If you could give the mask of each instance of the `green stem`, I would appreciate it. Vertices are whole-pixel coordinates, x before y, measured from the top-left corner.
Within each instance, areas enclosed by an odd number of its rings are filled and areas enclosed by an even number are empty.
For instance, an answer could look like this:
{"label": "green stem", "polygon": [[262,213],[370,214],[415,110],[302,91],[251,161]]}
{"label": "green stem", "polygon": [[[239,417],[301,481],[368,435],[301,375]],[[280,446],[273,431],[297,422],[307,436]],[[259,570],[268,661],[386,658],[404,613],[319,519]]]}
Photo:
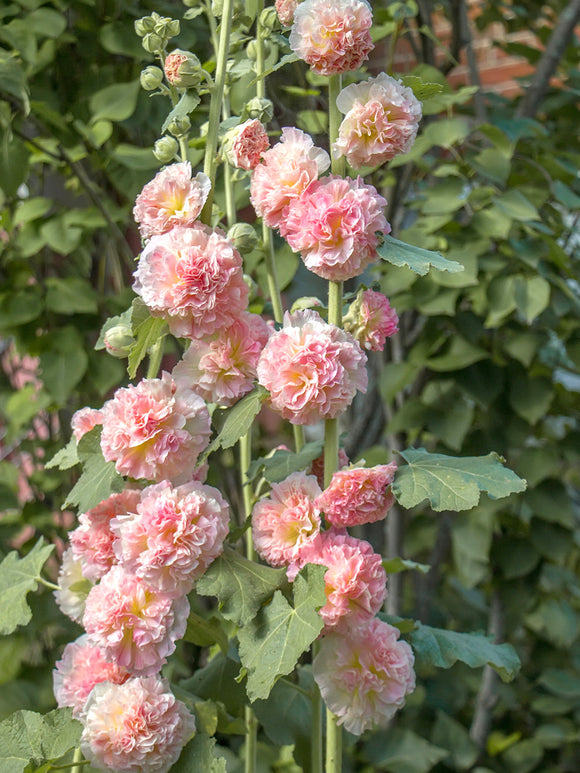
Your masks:
{"label": "green stem", "polygon": [[87,763],[82,762],[82,753],[80,747],[76,747],[74,751],[73,758],[73,764],[71,769],[71,773],[79,773],[82,769],[82,765]]}
{"label": "green stem", "polygon": [[275,322],[283,323],[284,312],[278,283],[274,249],[273,232],[263,221],[262,226],[264,250],[265,254],[267,277],[268,288],[273,308]]}
{"label": "green stem", "polygon": [[261,23],[261,18],[264,7],[264,0],[257,0],[256,7],[256,17],[257,21],[256,34],[257,47],[256,45],[256,71],[258,79],[256,85],[256,96],[260,98],[265,98],[265,79],[262,75],[265,69],[265,59],[264,40],[263,29]]}
{"label": "green stem", "polygon": [[232,178],[232,170],[227,160],[224,164],[224,183],[225,189],[226,215],[228,228],[232,227],[236,221],[236,213],[234,189]]}
{"label": "green stem", "polygon": [[150,351],[148,368],[147,373],[147,378],[156,378],[160,367],[163,356],[164,340],[164,336],[161,336],[153,345]]}
{"label": "green stem", "polygon": [[245,736],[246,740],[245,755],[245,773],[255,773],[257,762],[257,735],[258,723],[251,706],[245,706],[245,721],[246,731]]}
{"label": "green stem", "polygon": [[[329,139],[331,148],[338,137],[340,125],[342,121],[342,115],[336,104],[336,100],[342,87],[342,75],[334,75],[329,78],[328,98],[329,104]],[[334,158],[331,152],[331,173],[341,176],[345,176],[346,170],[346,160],[344,156],[338,158]]]}
{"label": "green stem", "polygon": [[189,154],[188,135],[181,135],[178,139],[180,149],[181,159],[183,161],[189,161]]}
{"label": "green stem", "polygon": [[337,725],[337,717],[331,711],[327,709],[326,714],[327,739],[326,752],[326,766],[325,773],[341,773],[342,767],[342,728]]}
{"label": "green stem", "polygon": [[[311,765],[312,773],[322,773],[323,767],[323,713],[322,698],[320,692],[316,683],[314,683],[311,698],[312,715],[311,738]],[[312,648],[313,659],[316,655],[319,648],[319,642],[315,641]]]}
{"label": "green stem", "polygon": [[295,444],[295,450],[297,453],[301,450],[304,445],[305,440],[304,435],[304,428],[300,425],[293,425],[293,429]]}
{"label": "green stem", "polygon": [[225,89],[225,85],[233,11],[233,0],[224,0],[217,55],[215,81],[211,91],[211,96],[204,162],[204,173],[209,177],[211,184],[211,189],[201,214],[200,220],[207,225],[211,225],[211,220],[214,196],[214,190],[217,167],[217,151],[220,116]]}
{"label": "green stem", "polygon": [[57,585],[47,580],[41,576],[38,576],[34,579],[38,582],[45,586],[47,588],[58,591],[62,589]]}

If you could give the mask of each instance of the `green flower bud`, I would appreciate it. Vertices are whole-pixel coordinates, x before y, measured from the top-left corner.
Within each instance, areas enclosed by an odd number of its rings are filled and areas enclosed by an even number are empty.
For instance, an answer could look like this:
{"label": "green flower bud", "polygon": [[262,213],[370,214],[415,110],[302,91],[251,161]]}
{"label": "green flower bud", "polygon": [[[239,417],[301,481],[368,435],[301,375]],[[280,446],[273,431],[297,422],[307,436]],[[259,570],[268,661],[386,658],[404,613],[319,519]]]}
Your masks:
{"label": "green flower bud", "polygon": [[119,324],[112,327],[104,333],[103,338],[107,352],[114,357],[119,358],[124,358],[128,356],[132,346],[135,342],[130,325]]}
{"label": "green flower bud", "polygon": [[252,303],[258,296],[259,292],[259,288],[257,284],[250,275],[243,273],[243,279],[249,289],[248,303]]}
{"label": "green flower bud", "polygon": [[259,240],[255,230],[249,223],[236,223],[227,231],[227,237],[242,255],[248,254],[254,250],[257,245]]}
{"label": "green flower bud", "polygon": [[[256,40],[251,40],[248,44],[246,48],[246,53],[248,57],[251,61],[256,61],[257,57],[258,48],[258,44]],[[271,43],[267,40],[263,40],[262,43],[264,51],[264,58],[266,59],[269,55],[271,51]]]}
{"label": "green flower bud", "polygon": [[166,26],[166,36],[169,38],[178,36],[180,33],[180,24],[179,20],[171,20]]}
{"label": "green flower bud", "polygon": [[165,43],[165,39],[156,33],[152,32],[145,35],[142,40],[142,45],[144,49],[150,53],[158,53],[162,51],[164,47]]}
{"label": "green flower bud", "polygon": [[191,127],[191,123],[188,117],[186,116],[180,118],[176,118],[170,123],[168,127],[168,131],[175,136],[178,137],[182,136],[188,133]]}
{"label": "green flower bud", "polygon": [[140,73],[140,82],[143,89],[147,91],[153,91],[159,88],[163,81],[163,72],[159,67],[153,66],[148,66]]}
{"label": "green flower bud", "polygon": [[243,118],[258,119],[265,125],[271,121],[273,117],[273,104],[269,99],[257,97],[254,97],[245,105]]}
{"label": "green flower bud", "polygon": [[199,86],[203,79],[202,67],[200,61],[196,55],[192,53],[176,49],[167,56],[164,64],[165,72],[168,82],[178,88],[195,88]]}
{"label": "green flower bud", "polygon": [[174,137],[164,136],[155,142],[153,152],[157,160],[164,164],[172,163],[178,151],[178,143]]}
{"label": "green flower bud", "polygon": [[134,22],[134,26],[136,34],[140,37],[144,37],[148,33],[152,32],[155,27],[155,21],[152,16],[145,16]]}
{"label": "green flower bud", "polygon": [[265,30],[272,31],[276,29],[280,26],[279,21],[278,14],[274,6],[269,6],[271,7],[264,8],[261,14],[260,19],[260,24]]}

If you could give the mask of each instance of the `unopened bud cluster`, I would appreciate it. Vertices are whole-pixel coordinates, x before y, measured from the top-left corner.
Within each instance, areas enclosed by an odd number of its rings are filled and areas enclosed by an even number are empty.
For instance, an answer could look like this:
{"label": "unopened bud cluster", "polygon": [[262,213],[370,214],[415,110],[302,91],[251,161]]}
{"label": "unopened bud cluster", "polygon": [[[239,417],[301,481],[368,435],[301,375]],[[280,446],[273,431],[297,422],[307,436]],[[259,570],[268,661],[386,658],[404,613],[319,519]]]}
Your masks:
{"label": "unopened bud cluster", "polygon": [[144,49],[150,53],[158,53],[164,50],[169,40],[170,39],[180,34],[180,21],[168,17],[164,17],[155,12],[151,14],[135,21],[135,31],[138,36],[142,38],[142,44]]}

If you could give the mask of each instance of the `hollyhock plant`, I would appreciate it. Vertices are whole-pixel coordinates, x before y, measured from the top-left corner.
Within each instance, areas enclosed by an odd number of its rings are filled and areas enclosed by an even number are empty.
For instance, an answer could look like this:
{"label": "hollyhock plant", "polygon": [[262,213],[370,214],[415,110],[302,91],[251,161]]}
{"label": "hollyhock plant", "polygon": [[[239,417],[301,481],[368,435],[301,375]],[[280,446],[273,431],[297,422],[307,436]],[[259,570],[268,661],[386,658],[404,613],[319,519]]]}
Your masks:
{"label": "hollyhock plant", "polygon": [[171,332],[178,337],[198,338],[209,335],[230,325],[247,306],[248,288],[243,278],[242,257],[220,229],[213,230],[199,223],[187,228],[174,228],[168,233],[153,237],[147,244],[140,257],[133,288],[148,307],[152,315],[166,319]]}
{"label": "hollyhock plant", "polygon": [[242,312],[239,317],[226,329],[208,339],[193,340],[181,360],[173,370],[172,375],[178,385],[191,388],[205,400],[223,406],[230,406],[252,389],[257,373],[256,369],[259,357],[271,333],[271,329],[261,316],[248,312]]}
{"label": "hollyhock plant", "polygon": [[301,550],[296,561],[289,566],[287,574],[290,581],[294,580],[299,570],[308,563],[323,565],[327,567],[325,581],[327,602],[319,611],[324,622],[326,631],[346,624],[350,625],[376,614],[380,609],[386,597],[386,574],[382,564],[382,557],[374,552],[372,546],[366,541],[357,539],[335,529],[331,529],[321,533]]}
{"label": "hollyhock plant", "polygon": [[411,89],[405,86],[398,80],[382,72],[375,78],[371,78],[364,82],[349,85],[339,93],[336,103],[338,108],[345,116],[340,126],[337,141],[331,146],[335,157],[345,156],[349,164],[357,169],[363,166],[376,166],[410,150],[415,140],[422,115],[422,107]]}
{"label": "hollyhock plant", "polygon": [[74,557],[72,548],[70,546],[62,555],[61,564],[58,577],[58,590],[54,591],[55,600],[62,612],[75,622],[80,623],[83,616],[87,597],[94,584],[82,572],[82,562]]}
{"label": "hollyhock plant", "polygon": [[143,189],[137,198],[133,211],[133,215],[144,240],[158,234],[163,234],[179,226],[192,226],[199,216],[211,189],[211,183],[206,174],[200,172],[193,179],[191,164],[187,161],[169,165],[158,173]]}
{"label": "hollyhock plant", "polygon": [[343,325],[365,349],[373,351],[383,351],[387,338],[398,332],[398,316],[396,312],[391,306],[387,298],[382,293],[371,290],[360,291],[356,299],[350,307],[347,314],[343,319]]}
{"label": "hollyhock plant", "polygon": [[101,438],[101,446],[104,458],[108,461],[114,461],[118,472],[136,479],[141,478],[152,480],[168,479],[180,482],[191,477],[199,454],[206,447],[210,433],[210,419],[207,407],[203,400],[191,390],[178,389],[174,381],[168,373],[163,372],[161,379],[144,379],[139,384],[118,389],[111,400],[107,401],[103,408],[103,428]]}
{"label": "hollyhock plant", "polygon": [[149,675],[160,670],[167,658],[175,649],[175,641],[184,636],[189,612],[189,602],[185,596],[176,598],[152,588],[140,578],[117,565],[112,568],[90,592],[87,598],[83,620],[83,625],[92,643],[101,648],[106,658],[129,670],[132,674]]}
{"label": "hollyhock plant", "polygon": [[313,673],[327,707],[339,717],[338,724],[357,736],[374,727],[386,727],[389,721],[404,704],[406,696],[415,689],[414,656],[409,644],[399,640],[399,630],[373,616],[350,627],[347,632],[328,633],[321,641],[319,651],[313,662]]}
{"label": "hollyhock plant", "polygon": [[320,488],[315,477],[301,472],[295,472],[283,481],[273,485],[270,494],[256,503],[252,512],[252,534],[255,548],[259,555],[272,566],[285,566],[295,561],[302,550],[320,531],[320,513],[314,503],[320,492]]}
{"label": "hollyhock plant", "polygon": [[388,234],[391,229],[383,212],[388,202],[370,185],[366,185],[360,177],[355,180],[331,175],[312,183],[300,198],[294,199],[290,204],[280,230],[294,252],[300,253],[306,267],[319,276],[332,281],[343,281],[356,277],[370,264],[378,259],[379,234]]}
{"label": "hollyhock plant", "polygon": [[251,178],[250,199],[257,214],[263,218],[267,226],[274,229],[279,228],[285,214],[285,209],[291,200],[301,197],[307,187],[330,167],[330,159],[326,151],[314,146],[311,137],[298,129],[286,127],[282,129],[281,141],[264,153],[262,162],[255,167]]}
{"label": "hollyhock plant", "polygon": [[351,527],[368,523],[373,523],[386,517],[388,511],[394,502],[394,497],[391,487],[397,467],[394,462],[387,465],[380,465],[370,468],[356,467],[335,472],[329,485],[316,500],[316,504],[324,514],[327,521],[337,528]]}
{"label": "hollyhock plant", "polygon": [[367,385],[366,356],[352,336],[339,328],[323,321],[317,312],[310,310],[301,310],[293,314],[285,313],[283,328],[271,336],[259,359],[257,369],[259,383],[269,390],[272,407],[293,424],[314,424],[322,419],[336,418],[350,405],[357,391],[365,392]]}
{"label": "hollyhock plant", "polygon": [[95,767],[120,773],[167,773],[179,757],[182,749],[196,731],[195,720],[183,703],[175,698],[171,692],[167,681],[157,676],[131,678],[121,685],[105,683],[97,685],[91,695],[86,708],[85,724],[80,743],[81,749],[86,759]]}
{"label": "hollyhock plant", "polygon": [[358,69],[374,47],[370,33],[372,22],[372,8],[366,0],[304,0],[295,10],[289,41],[290,46],[297,56],[308,64],[315,73],[327,76],[344,73]]}
{"label": "hollyhock plant", "polygon": [[79,515],[79,526],[69,534],[72,553],[76,561],[80,561],[83,575],[93,582],[97,582],[116,562],[113,547],[114,536],[111,530],[111,520],[117,516],[134,511],[140,498],[140,491],[129,489],[119,493],[115,493],[95,507]]}
{"label": "hollyhock plant", "polygon": [[111,529],[116,537],[114,549],[120,564],[128,571],[133,573],[157,591],[176,597],[190,592],[195,581],[203,574],[209,565],[223,550],[223,542],[229,530],[229,507],[218,490],[210,486],[195,481],[173,488],[169,482],[165,481],[144,489],[135,512],[117,517],[111,524]]}
{"label": "hollyhock plant", "polygon": [[250,119],[230,130],[225,136],[223,145],[225,156],[232,166],[246,170],[253,170],[261,160],[263,155],[270,147],[269,139],[263,124],[257,119]]}
{"label": "hollyhock plant", "polygon": [[114,663],[108,662],[99,648],[91,644],[87,635],[83,634],[73,642],[68,643],[63,652],[61,660],[57,661],[53,673],[53,691],[59,707],[71,707],[74,718],[82,718],[84,714],[84,708],[88,697],[95,684],[105,681],[115,684],[121,684],[127,680],[130,675],[128,671]]}
{"label": "hollyhock plant", "polygon": [[294,19],[294,14],[300,0],[276,0],[275,7],[280,23],[285,27],[291,27]]}
{"label": "hollyhock plant", "polygon": [[77,443],[86,433],[90,431],[96,426],[102,424],[102,411],[86,407],[76,411],[73,415],[71,421],[71,425],[73,434]]}

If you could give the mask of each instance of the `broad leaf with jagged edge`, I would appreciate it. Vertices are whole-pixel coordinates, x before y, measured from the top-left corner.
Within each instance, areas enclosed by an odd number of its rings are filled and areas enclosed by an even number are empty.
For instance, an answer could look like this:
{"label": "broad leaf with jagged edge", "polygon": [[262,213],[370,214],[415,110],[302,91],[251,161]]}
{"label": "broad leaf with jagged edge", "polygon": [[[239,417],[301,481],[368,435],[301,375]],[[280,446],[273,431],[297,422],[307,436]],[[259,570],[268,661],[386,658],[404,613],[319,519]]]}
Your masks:
{"label": "broad leaf with jagged edge", "polygon": [[270,483],[277,483],[284,480],[294,472],[306,469],[322,452],[324,444],[323,440],[315,440],[307,443],[296,453],[286,450],[277,450],[270,456],[257,458],[253,461],[248,472],[248,480],[252,480],[261,472]]}
{"label": "broad leaf with jagged edge", "polygon": [[45,469],[50,469],[57,468],[63,470],[69,469],[78,464],[80,460],[78,455],[77,446],[77,442],[74,436],[72,436],[66,446],[62,447],[45,465]]}
{"label": "broad leaf with jagged edge", "polygon": [[18,626],[27,624],[32,616],[32,612],[27,602],[26,597],[28,593],[37,589],[41,570],[44,564],[55,547],[39,540],[31,551],[21,559],[16,551],[10,552],[0,564],[0,635],[6,635],[12,633]]}
{"label": "broad leaf with jagged edge", "polygon": [[324,576],[327,567],[308,564],[300,571],[294,583],[294,607],[289,603],[280,591],[276,591],[270,604],[261,608],[255,618],[238,632],[240,659],[248,674],[247,691],[250,701],[267,698],[277,679],[292,672],[303,652],[307,650],[322,630],[323,622],[318,610],[326,603]]}
{"label": "broad leaf with jagged edge", "polygon": [[404,450],[400,455],[409,463],[398,468],[391,488],[397,500],[403,507],[412,508],[427,499],[435,511],[453,510],[458,511],[470,509],[478,504],[481,491],[486,491],[491,499],[499,499],[525,490],[527,482],[502,465],[503,459],[495,452],[479,457],[453,457],[441,454],[430,454],[424,448]]}
{"label": "broad leaf with jagged edge", "polygon": [[426,275],[431,268],[441,271],[445,271],[453,273],[463,271],[464,267],[460,263],[446,259],[440,253],[411,245],[393,238],[389,235],[385,235],[382,242],[377,249],[379,256],[384,260],[398,267],[405,266],[421,276]]}
{"label": "broad leaf with jagged edge", "polygon": [[178,760],[171,768],[172,773],[191,773],[191,771],[204,771],[204,773],[226,773],[226,760],[221,756],[217,756],[215,748],[216,744],[216,740],[205,734],[198,732],[188,744],[184,747]]}
{"label": "broad leaf with jagged edge", "polygon": [[205,458],[212,452],[220,448],[230,448],[244,435],[248,432],[268,393],[263,387],[258,386],[225,412],[225,419],[219,433],[205,451],[203,457]]}
{"label": "broad leaf with jagged edge", "polygon": [[34,769],[48,762],[56,761],[69,751],[78,745],[82,729],[81,723],[73,718],[70,708],[62,708],[43,715],[30,711],[16,711],[0,723],[0,770],[4,773],[22,773],[32,765]]}
{"label": "broad leaf with jagged edge", "polygon": [[264,602],[268,600],[286,579],[286,571],[265,566],[249,560],[227,547],[223,554],[214,561],[197,583],[196,590],[199,595],[218,597],[222,616],[240,626],[246,625],[256,614]]}
{"label": "broad leaf with jagged edge", "polygon": [[148,307],[138,298],[133,301],[131,317],[131,321],[135,342],[132,346],[128,359],[128,371],[130,378],[134,378],[140,363],[147,355],[153,345],[157,342],[159,338],[165,335],[167,331],[167,326],[165,321],[158,317],[151,316]]}
{"label": "broad leaf with jagged edge", "polygon": [[106,462],[101,451],[100,440],[102,427],[97,426],[83,436],[78,443],[78,455],[82,463],[83,471],[77,482],[69,494],[63,507],[77,506],[82,513],[94,507],[112,494],[122,491],[124,487],[124,479],[116,471],[114,462]]}

